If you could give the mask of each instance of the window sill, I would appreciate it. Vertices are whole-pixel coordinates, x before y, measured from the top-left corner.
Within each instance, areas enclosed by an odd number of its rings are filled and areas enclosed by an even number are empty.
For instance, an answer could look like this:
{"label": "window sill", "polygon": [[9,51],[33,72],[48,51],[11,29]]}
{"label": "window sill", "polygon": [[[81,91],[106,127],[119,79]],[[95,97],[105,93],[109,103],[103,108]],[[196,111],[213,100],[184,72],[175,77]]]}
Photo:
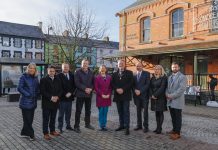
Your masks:
{"label": "window sill", "polygon": [[218,35],[218,29],[217,31],[213,31],[211,29],[207,35],[209,36],[214,35]]}
{"label": "window sill", "polygon": [[183,36],[179,37],[172,37],[168,40],[170,41],[172,41],[179,40],[186,39],[186,36]]}
{"label": "window sill", "polygon": [[148,41],[144,42],[140,42],[139,45],[150,44],[153,42],[151,41]]}

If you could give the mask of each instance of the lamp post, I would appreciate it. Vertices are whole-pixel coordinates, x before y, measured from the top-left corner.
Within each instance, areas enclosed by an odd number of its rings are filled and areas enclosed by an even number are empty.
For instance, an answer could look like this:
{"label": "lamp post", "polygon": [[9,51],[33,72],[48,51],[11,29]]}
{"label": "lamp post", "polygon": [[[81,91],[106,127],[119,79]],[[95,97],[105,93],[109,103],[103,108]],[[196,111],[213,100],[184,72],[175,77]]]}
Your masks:
{"label": "lamp post", "polygon": [[50,35],[49,32],[50,30],[54,30],[53,29],[50,25],[48,28],[47,34],[48,32],[48,64],[50,64],[50,55],[49,57],[50,53],[50,47],[49,49],[50,44],[49,39],[50,41],[49,36]]}

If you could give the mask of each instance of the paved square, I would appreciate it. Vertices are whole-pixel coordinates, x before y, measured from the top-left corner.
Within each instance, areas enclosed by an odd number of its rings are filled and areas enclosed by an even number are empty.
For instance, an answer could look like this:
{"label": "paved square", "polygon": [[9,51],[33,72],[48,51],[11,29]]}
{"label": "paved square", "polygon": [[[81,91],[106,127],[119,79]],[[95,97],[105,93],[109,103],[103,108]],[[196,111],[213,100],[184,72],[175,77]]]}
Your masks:
{"label": "paved square", "polygon": [[[214,150],[218,149],[218,109],[214,108],[209,108],[202,106],[195,107],[191,105],[186,106],[183,115],[182,138],[176,141],[171,141],[165,131],[171,130],[171,122],[169,112],[165,112],[165,118],[163,126],[163,134],[157,135],[152,132],[156,127],[154,113],[149,111],[149,126],[150,132],[145,134],[141,131],[132,131],[136,124],[136,111],[133,102],[131,102],[131,127],[129,136],[125,136],[123,131],[115,132],[114,130],[118,125],[118,116],[115,104],[109,109],[108,115],[108,125],[109,131],[103,132],[98,130],[98,110],[95,105],[95,101],[93,98],[92,107],[92,113],[91,122],[97,129],[94,131],[84,128],[83,114],[81,118],[81,135],[72,131],[68,131],[64,129],[64,133],[59,137],[52,138],[51,142],[43,140],[42,127],[41,101],[38,102],[38,107],[36,110],[33,126],[35,131],[36,141],[30,141],[27,139],[18,137],[22,126],[22,116],[17,102],[10,103],[6,102],[4,98],[0,98],[0,150],[54,150],[104,150],[146,150],[144,149],[153,150],[202,150]],[[74,124],[75,103],[74,101],[73,106],[71,123]]]}

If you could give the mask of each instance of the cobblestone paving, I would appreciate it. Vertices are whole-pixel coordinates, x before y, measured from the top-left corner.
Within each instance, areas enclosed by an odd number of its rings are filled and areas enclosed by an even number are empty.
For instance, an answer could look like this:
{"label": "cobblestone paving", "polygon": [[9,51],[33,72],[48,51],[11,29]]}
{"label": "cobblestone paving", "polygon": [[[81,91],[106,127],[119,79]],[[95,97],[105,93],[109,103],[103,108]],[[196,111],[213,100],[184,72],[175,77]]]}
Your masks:
{"label": "cobblestone paving", "polygon": [[[40,101],[36,111],[33,126],[35,130],[36,141],[29,141],[29,139],[20,138],[19,136],[22,125],[22,119],[20,110],[17,102],[9,103],[1,100],[0,105],[0,150],[51,150],[55,149],[60,150],[119,150],[139,150],[143,149],[152,150],[218,150],[218,118],[217,120],[218,109],[204,107],[200,106],[195,107],[191,105],[187,106],[183,115],[182,138],[176,141],[172,141],[165,132],[171,129],[171,122],[169,112],[165,112],[165,118],[163,128],[163,134],[157,135],[152,132],[156,127],[155,122],[154,113],[149,111],[149,127],[151,131],[145,134],[141,131],[132,131],[136,124],[135,106],[131,104],[131,128],[129,136],[125,136],[123,131],[115,132],[114,130],[118,125],[118,117],[115,105],[109,108],[108,125],[109,131],[106,132],[98,131],[98,111],[95,106],[95,102],[93,101],[91,122],[97,129],[94,131],[84,128],[83,116],[81,119],[81,129],[82,133],[78,134],[72,131],[64,130],[64,133],[59,137],[52,138],[52,141],[45,141],[42,137],[42,127]],[[74,102],[72,113],[73,113],[71,123],[74,124],[75,103]]]}

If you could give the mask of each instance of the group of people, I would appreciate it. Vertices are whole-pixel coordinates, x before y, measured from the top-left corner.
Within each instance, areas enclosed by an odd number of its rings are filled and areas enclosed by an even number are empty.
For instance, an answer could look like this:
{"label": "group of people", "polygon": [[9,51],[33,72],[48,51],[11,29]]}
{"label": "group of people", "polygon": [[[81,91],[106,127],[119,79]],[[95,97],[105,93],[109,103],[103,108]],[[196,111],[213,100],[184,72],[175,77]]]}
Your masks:
{"label": "group of people", "polygon": [[[66,129],[80,133],[80,117],[82,110],[84,104],[85,106],[85,128],[92,130],[96,129],[91,124],[90,118],[91,114],[92,95],[94,90],[96,94],[96,105],[99,111],[99,131],[107,131],[107,119],[108,109],[111,105],[112,99],[116,104],[119,116],[119,127],[115,131],[125,130],[125,136],[130,134],[129,128],[130,120],[130,102],[133,97],[137,112],[137,127],[133,130],[138,130],[142,129],[145,133],[149,131],[148,116],[148,109],[149,99],[151,102],[151,110],[155,111],[156,117],[157,127],[154,132],[158,134],[162,133],[162,126],[164,118],[164,111],[166,111],[168,105],[171,115],[173,128],[170,132],[170,138],[175,140],[180,138],[180,134],[182,121],[182,111],[184,104],[184,93],[186,86],[186,78],[179,70],[179,63],[172,63],[172,75],[167,77],[163,68],[161,65],[157,65],[152,75],[148,72],[143,70],[143,66],[140,62],[136,66],[137,71],[134,75],[132,71],[126,69],[124,60],[118,60],[118,70],[111,75],[107,74],[107,69],[105,65],[101,65],[99,69],[99,73],[96,77],[93,72],[89,69],[89,61],[84,59],[81,64],[81,68],[77,69],[74,73],[70,72],[70,67],[68,63],[62,63],[62,72],[57,74],[54,66],[49,66],[47,70],[47,75],[38,82],[36,64],[32,63],[28,64],[26,72],[21,77],[19,82],[18,89],[21,95],[19,105],[22,111],[23,123],[23,127],[21,131],[21,137],[29,137],[31,141],[35,139],[33,127],[34,112],[37,106],[37,100],[40,95],[42,96],[42,126],[44,137],[47,141],[63,133],[64,121],[65,120]],[[73,128],[71,125],[72,102],[76,96],[76,102],[75,123]],[[56,116],[58,111],[58,127],[59,131],[55,131]],[[143,124],[142,121],[142,115],[143,117]]]}

